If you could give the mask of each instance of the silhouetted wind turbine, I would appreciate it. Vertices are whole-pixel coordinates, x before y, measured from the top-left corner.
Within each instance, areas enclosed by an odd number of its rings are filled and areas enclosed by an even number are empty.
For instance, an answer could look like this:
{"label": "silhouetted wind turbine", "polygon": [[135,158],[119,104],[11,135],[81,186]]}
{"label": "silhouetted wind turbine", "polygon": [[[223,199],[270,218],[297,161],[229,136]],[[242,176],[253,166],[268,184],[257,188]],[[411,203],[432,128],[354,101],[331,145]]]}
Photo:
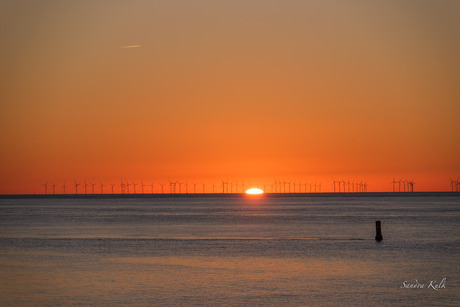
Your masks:
{"label": "silhouetted wind turbine", "polygon": [[45,195],[46,193],[47,195],[47,190],[48,182],[44,184],[41,185],[44,186]]}
{"label": "silhouetted wind turbine", "polygon": [[84,191],[86,195],[87,193],[87,185],[88,187],[86,180],[84,180]]}
{"label": "silhouetted wind turbine", "polygon": [[110,184],[111,186],[111,191],[113,195],[114,193],[114,188],[115,184]]}
{"label": "silhouetted wind turbine", "polygon": [[101,181],[100,184],[101,194],[104,194],[103,189],[104,185],[105,186]]}
{"label": "silhouetted wind turbine", "polygon": [[133,193],[136,194],[136,188],[137,184],[134,182],[132,183],[133,187]]}
{"label": "silhouetted wind turbine", "polygon": [[222,183],[222,192],[224,195],[225,191],[225,185],[226,183],[222,180],[221,179]]}
{"label": "silhouetted wind turbine", "polygon": [[64,183],[62,187],[63,189],[63,194],[66,194],[66,184],[64,180]]}
{"label": "silhouetted wind turbine", "polygon": [[91,183],[92,189],[92,194],[94,194],[95,189],[94,188],[96,184],[95,183]]}
{"label": "silhouetted wind turbine", "polygon": [[80,184],[75,181],[74,180],[75,190],[75,194],[78,194],[78,187]]}
{"label": "silhouetted wind turbine", "polygon": [[170,194],[175,193],[176,193],[176,187],[177,181],[175,182],[169,181],[170,183]]}

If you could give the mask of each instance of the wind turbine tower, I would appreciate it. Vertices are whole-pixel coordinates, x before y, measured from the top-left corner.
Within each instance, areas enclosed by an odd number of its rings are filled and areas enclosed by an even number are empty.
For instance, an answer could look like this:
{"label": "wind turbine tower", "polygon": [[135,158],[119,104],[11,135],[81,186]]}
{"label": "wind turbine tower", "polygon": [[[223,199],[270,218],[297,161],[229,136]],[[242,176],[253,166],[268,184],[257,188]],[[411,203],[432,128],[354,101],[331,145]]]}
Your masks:
{"label": "wind turbine tower", "polygon": [[48,183],[43,184],[41,185],[45,187],[44,188],[45,194],[47,194],[47,189]]}
{"label": "wind turbine tower", "polygon": [[80,184],[75,181],[74,180],[75,190],[75,194],[78,194],[78,187]]}

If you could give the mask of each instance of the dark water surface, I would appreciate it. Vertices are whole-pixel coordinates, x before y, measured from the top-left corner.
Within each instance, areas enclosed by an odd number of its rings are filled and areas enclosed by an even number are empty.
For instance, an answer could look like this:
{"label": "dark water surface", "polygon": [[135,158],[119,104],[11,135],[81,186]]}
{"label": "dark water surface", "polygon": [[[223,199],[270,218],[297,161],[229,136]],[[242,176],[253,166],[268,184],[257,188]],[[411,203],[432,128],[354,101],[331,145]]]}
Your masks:
{"label": "dark water surface", "polygon": [[[85,198],[5,197],[0,199],[0,306],[97,305],[119,306],[130,305],[239,305],[279,306],[284,305],[358,305],[419,306],[423,305],[460,306],[460,198],[454,194],[433,194],[396,195],[388,194],[360,196],[341,195],[333,196],[266,195],[260,198],[250,198],[238,195],[190,195],[143,197],[89,197]],[[384,240],[378,244],[375,240],[375,220],[381,220]],[[415,289],[403,288],[404,284],[414,284]],[[435,284],[440,286],[439,290],[432,289]]]}

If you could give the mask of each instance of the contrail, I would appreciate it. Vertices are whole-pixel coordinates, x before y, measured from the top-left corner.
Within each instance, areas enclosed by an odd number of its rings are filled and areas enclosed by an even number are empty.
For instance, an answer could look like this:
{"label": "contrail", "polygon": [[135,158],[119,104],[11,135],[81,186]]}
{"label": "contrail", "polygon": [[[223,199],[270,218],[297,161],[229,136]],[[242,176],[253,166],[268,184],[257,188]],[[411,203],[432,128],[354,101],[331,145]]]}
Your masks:
{"label": "contrail", "polygon": [[122,46],[121,48],[126,48],[124,49],[129,48],[139,48],[142,46],[140,45],[124,45],[126,46]]}

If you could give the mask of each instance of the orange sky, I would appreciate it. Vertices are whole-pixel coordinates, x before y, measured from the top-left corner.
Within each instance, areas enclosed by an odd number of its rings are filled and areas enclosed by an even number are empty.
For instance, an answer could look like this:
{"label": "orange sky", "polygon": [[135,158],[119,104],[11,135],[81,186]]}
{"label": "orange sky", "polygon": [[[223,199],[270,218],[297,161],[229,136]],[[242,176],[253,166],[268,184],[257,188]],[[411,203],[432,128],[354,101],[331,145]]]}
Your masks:
{"label": "orange sky", "polygon": [[112,1],[1,1],[0,8],[0,193],[42,193],[44,182],[93,182],[118,183],[122,180],[164,183],[170,179],[194,182],[218,182],[222,179],[270,183],[276,178],[293,181],[321,182],[323,191],[332,191],[332,178],[367,181],[370,191],[391,191],[393,177],[415,180],[415,190],[450,190],[450,178],[460,177],[460,92],[458,84],[460,77],[460,5],[458,1],[286,1]]}

